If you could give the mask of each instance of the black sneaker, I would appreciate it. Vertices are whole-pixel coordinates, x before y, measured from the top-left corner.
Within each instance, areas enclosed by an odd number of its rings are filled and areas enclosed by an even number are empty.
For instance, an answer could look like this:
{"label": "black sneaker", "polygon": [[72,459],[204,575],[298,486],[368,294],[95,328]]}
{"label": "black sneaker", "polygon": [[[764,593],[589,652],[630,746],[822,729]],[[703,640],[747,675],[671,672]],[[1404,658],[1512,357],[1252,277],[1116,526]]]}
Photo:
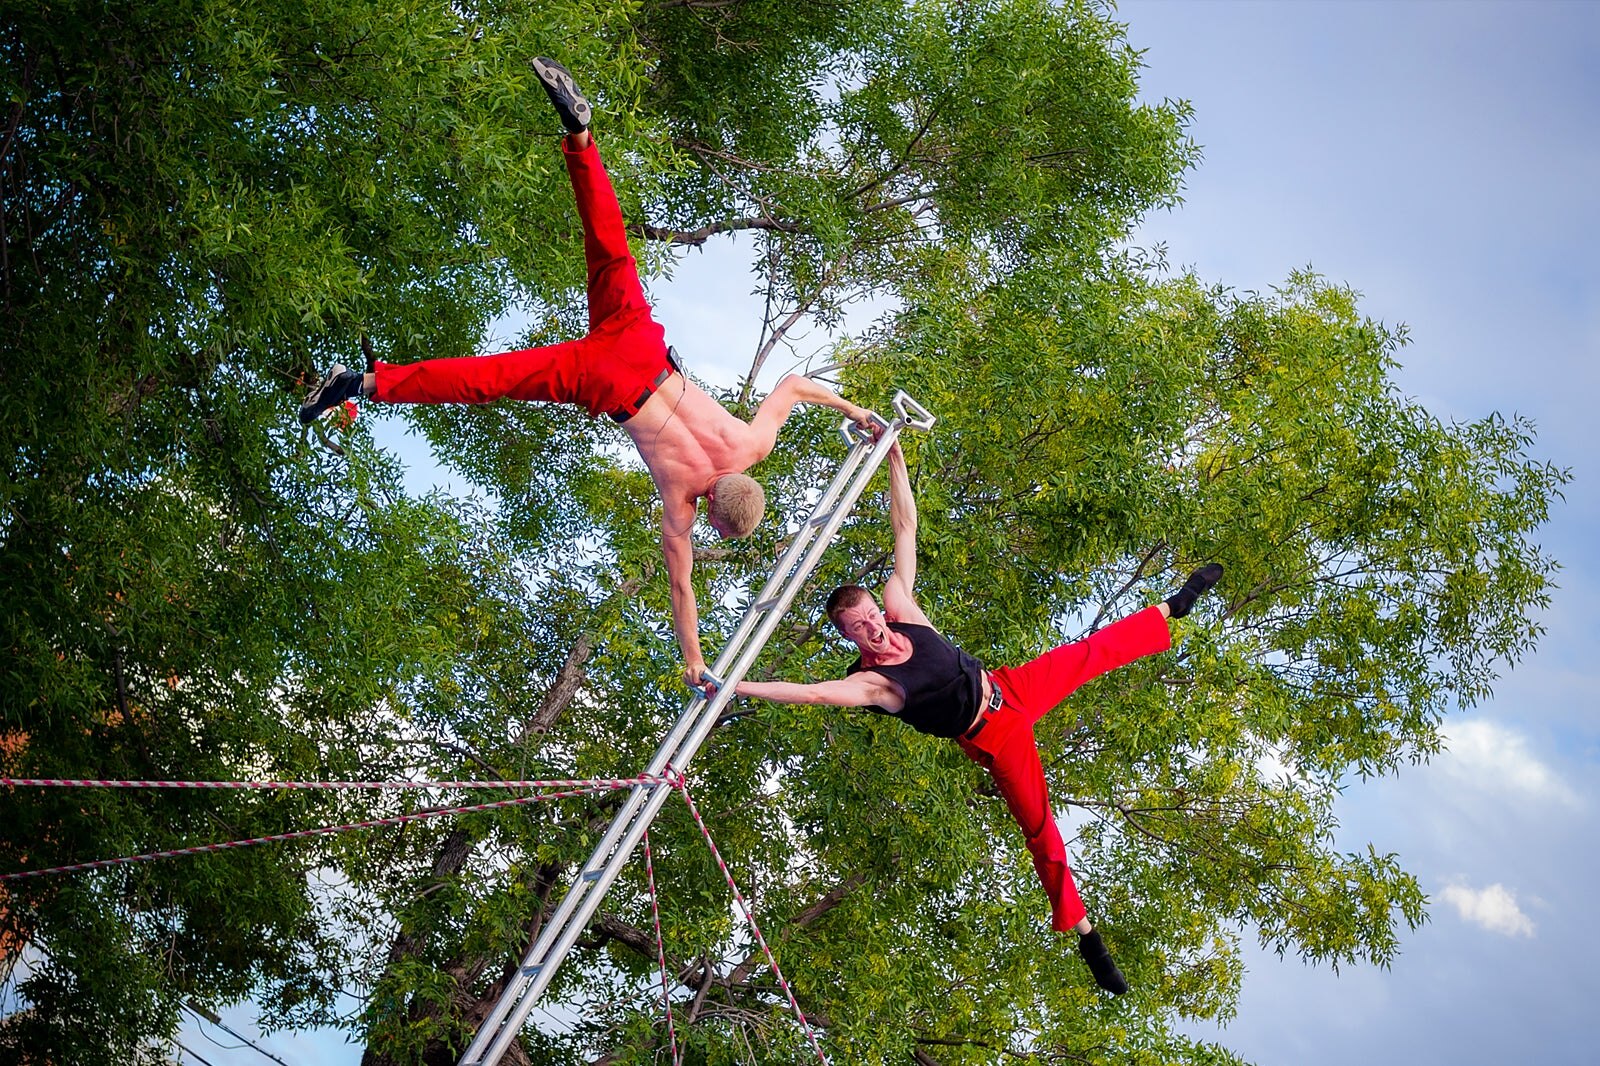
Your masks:
{"label": "black sneaker", "polygon": [[550,99],[567,131],[574,134],[581,132],[588,128],[592,114],[591,106],[577,87],[572,76],[564,67],[552,60],[544,57],[536,57],[531,62],[531,66]]}
{"label": "black sneaker", "polygon": [[352,371],[341,365],[334,365],[328,373],[306,398],[299,410],[300,424],[309,424],[326,412],[348,400],[360,396],[362,391],[363,376],[360,372]]}
{"label": "black sneaker", "polygon": [[1127,983],[1111,956],[1096,928],[1080,937],[1078,951],[1088,965],[1098,985],[1115,995],[1122,995],[1128,991]]}

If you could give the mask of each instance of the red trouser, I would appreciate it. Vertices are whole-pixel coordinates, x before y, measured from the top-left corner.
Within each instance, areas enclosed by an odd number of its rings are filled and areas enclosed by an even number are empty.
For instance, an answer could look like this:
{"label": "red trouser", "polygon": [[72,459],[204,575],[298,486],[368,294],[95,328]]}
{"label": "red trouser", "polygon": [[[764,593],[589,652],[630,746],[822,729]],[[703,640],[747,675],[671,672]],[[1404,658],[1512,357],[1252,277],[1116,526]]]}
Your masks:
{"label": "red trouser", "polygon": [[1087,914],[1068,864],[1065,847],[1052,811],[1032,726],[1084,682],[1144,656],[1170,648],[1170,629],[1158,606],[1153,606],[1095,632],[1081,642],[1062,645],[1021,666],[995,669],[991,675],[1004,696],[1004,706],[990,714],[975,739],[956,738],[968,757],[988,769],[1024,835],[1038,875],[1051,901],[1053,929],[1068,932]]}
{"label": "red trouser", "polygon": [[502,398],[576,403],[585,407],[592,416],[606,410],[633,413],[643,393],[669,365],[663,328],[652,319],[627,240],[619,205],[594,143],[575,151],[564,138],[561,144],[584,232],[590,332],[582,339],[488,356],[429,360],[408,364],[375,363],[375,399],[386,402],[421,403],[488,403]]}

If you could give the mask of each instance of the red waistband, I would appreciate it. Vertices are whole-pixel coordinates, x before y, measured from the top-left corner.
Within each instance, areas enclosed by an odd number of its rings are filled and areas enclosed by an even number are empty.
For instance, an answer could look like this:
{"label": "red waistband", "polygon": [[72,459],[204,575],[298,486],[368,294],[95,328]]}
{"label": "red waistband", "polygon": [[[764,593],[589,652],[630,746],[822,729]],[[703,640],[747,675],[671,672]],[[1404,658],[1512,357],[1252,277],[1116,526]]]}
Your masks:
{"label": "red waistband", "polygon": [[607,412],[608,416],[618,423],[625,422],[636,414],[656,391],[667,381],[674,372],[681,372],[681,367],[676,356],[675,349],[669,346],[665,354],[668,365],[661,370],[654,380],[644,387],[638,397],[629,403]]}

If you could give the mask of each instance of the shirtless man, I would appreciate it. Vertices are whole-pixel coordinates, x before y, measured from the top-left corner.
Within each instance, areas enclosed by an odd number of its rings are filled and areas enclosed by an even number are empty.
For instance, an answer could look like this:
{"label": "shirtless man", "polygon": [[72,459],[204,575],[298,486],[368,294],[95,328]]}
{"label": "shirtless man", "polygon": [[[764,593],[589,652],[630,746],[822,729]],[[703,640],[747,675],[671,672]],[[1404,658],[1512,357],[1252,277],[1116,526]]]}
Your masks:
{"label": "shirtless man", "polygon": [[955,740],[969,758],[989,771],[1023,833],[1038,875],[1051,901],[1053,929],[1079,933],[1078,949],[1099,985],[1116,995],[1128,987],[1080,899],[1051,806],[1032,726],[1086,680],[1171,646],[1167,619],[1187,614],[1197,598],[1219,580],[1223,569],[1215,563],[1198,569],[1175,596],[1094,632],[1085,641],[1062,645],[1021,666],[990,670],[936,632],[914,597],[917,513],[903,456],[897,442],[889,451],[890,501],[894,568],[882,591],[883,610],[866,589],[851,585],[836,589],[826,605],[829,618],[861,654],[844,678],[812,684],[743,681],[735,688],[738,695],[788,703],[863,707],[897,717],[919,731]]}
{"label": "shirtless man", "polygon": [[373,372],[363,375],[336,365],[308,396],[299,413],[306,424],[356,395],[394,403],[485,403],[504,398],[578,404],[594,416],[604,412],[623,426],[647,467],[663,503],[661,544],[669,578],[674,628],[684,661],[684,681],[698,687],[705,669],[692,582],[692,533],[700,497],[706,499],[709,524],[723,538],[747,536],[759,522],[765,505],[763,488],[742,472],[768,455],[796,402],[834,407],[871,432],[873,415],[806,377],[791,375],[776,385],[749,423],[739,420],[681,373],[645,298],[616,197],[588,128],[591,108],[564,67],[542,57],[531,64],[568,132],[562,148],[583,227],[588,282],[589,334],[577,340],[490,356],[430,360],[398,365],[377,361]]}

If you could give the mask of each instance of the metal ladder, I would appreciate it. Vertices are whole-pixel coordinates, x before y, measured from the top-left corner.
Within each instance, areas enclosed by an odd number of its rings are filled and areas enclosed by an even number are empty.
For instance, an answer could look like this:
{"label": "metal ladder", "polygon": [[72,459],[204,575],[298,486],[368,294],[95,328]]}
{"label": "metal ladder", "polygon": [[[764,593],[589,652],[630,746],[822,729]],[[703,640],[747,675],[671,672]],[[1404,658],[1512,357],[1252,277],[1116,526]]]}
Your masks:
{"label": "metal ladder", "polygon": [[[659,776],[669,767],[681,773],[706,740],[735,689],[762,649],[904,427],[930,430],[936,419],[902,390],[892,399],[896,418],[886,424],[877,440],[848,420],[839,427],[849,451],[836,474],[716,660],[708,679],[717,686],[713,696],[694,695],[663,741],[644,773]],[[459,1066],[496,1066],[575,942],[589,922],[673,788],[668,785],[635,785],[594,852],[574,878],[571,887],[459,1061]]]}

